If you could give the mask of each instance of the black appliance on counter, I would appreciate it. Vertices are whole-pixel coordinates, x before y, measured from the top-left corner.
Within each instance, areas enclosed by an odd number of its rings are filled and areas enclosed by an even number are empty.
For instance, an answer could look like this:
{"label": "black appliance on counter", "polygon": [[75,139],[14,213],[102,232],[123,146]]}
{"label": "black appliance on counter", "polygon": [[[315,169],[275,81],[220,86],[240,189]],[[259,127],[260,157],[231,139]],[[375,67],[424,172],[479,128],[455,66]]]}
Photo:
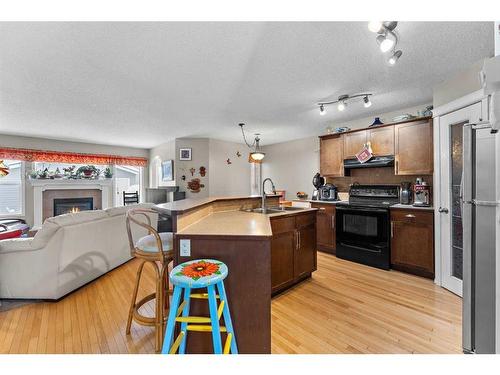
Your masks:
{"label": "black appliance on counter", "polygon": [[320,199],[320,190],[319,190],[325,183],[325,178],[320,175],[320,173],[316,173],[312,181],[313,185],[315,188],[312,195],[312,200],[316,200]]}
{"label": "black appliance on counter", "polygon": [[336,204],[336,257],[387,270],[390,268],[390,206],[399,203],[399,185],[364,185],[354,184],[349,188],[349,202],[340,202]]}
{"label": "black appliance on counter", "polygon": [[332,184],[326,184],[320,188],[319,191],[319,199],[325,201],[337,201],[338,199],[338,191],[336,186]]}

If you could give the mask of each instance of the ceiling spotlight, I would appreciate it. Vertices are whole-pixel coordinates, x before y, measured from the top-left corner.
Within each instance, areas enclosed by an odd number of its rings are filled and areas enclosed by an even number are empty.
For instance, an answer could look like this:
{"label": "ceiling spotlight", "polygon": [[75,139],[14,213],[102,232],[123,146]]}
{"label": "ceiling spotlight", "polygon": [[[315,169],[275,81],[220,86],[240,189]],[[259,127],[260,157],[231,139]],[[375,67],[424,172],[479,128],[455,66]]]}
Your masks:
{"label": "ceiling spotlight", "polygon": [[338,110],[340,111],[344,111],[346,107],[347,103],[344,101],[340,101],[338,105]]}
{"label": "ceiling spotlight", "polygon": [[395,52],[394,53],[388,60],[388,63],[391,65],[395,65],[398,60],[401,56],[403,51],[399,50]]}
{"label": "ceiling spotlight", "polygon": [[365,96],[363,99],[364,103],[364,107],[367,108],[371,106],[372,104],[368,96]]}
{"label": "ceiling spotlight", "polygon": [[320,115],[322,115],[322,116],[326,114],[326,109],[325,109],[323,104],[321,104],[319,108],[320,108]]}
{"label": "ceiling spotlight", "polygon": [[381,31],[383,27],[383,23],[380,21],[370,21],[368,24],[368,29],[372,32],[377,33]]}
{"label": "ceiling spotlight", "polygon": [[395,43],[395,41],[391,39],[390,39],[385,35],[378,35],[376,39],[379,45],[380,49],[383,53],[387,52],[392,49]]}

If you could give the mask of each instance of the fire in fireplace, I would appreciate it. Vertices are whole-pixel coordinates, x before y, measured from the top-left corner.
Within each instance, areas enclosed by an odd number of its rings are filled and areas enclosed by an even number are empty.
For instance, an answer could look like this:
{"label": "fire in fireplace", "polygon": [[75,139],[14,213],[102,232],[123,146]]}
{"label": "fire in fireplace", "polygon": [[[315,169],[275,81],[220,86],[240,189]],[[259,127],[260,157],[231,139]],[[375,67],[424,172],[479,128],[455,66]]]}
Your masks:
{"label": "fire in fireplace", "polygon": [[88,210],[93,210],[93,197],[87,198],[72,198],[54,199],[54,206],[53,208],[54,216],[56,216],[68,213],[75,213]]}

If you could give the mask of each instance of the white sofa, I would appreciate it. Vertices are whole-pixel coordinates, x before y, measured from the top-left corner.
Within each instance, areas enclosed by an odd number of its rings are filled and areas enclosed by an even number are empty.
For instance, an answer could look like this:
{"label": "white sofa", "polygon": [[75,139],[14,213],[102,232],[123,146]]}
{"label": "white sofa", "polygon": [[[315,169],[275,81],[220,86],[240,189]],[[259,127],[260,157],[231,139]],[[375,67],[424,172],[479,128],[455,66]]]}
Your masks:
{"label": "white sofa", "polygon": [[[72,291],[104,274],[131,259],[130,250],[126,229],[126,213],[130,208],[139,207],[149,208],[153,204],[141,204],[123,207],[61,215],[45,220],[42,227],[33,238],[12,239],[0,241],[0,298],[7,299],[58,299]],[[147,234],[146,230],[132,225],[134,240]],[[152,225],[156,227],[157,215],[151,215]]]}

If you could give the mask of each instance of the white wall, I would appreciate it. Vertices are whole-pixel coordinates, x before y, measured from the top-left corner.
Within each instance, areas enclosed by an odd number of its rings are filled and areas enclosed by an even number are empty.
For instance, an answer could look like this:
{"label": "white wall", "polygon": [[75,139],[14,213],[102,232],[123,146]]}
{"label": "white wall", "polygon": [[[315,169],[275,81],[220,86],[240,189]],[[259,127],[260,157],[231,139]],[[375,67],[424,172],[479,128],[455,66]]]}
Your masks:
{"label": "white wall", "polygon": [[311,196],[313,188],[312,181],[313,176],[319,171],[319,137],[309,137],[303,139],[271,145],[263,148],[266,155],[262,164],[262,179],[270,177],[278,190],[286,190],[286,199],[295,199],[297,191],[303,191]]}
{"label": "white wall", "polygon": [[[179,191],[186,191],[186,198],[193,197],[199,197],[229,195],[250,195],[250,173],[251,167],[248,161],[248,150],[244,144],[204,138],[178,138],[150,150],[150,159],[151,187],[162,186],[179,186]],[[158,167],[163,160],[174,159],[174,182],[162,182]],[[204,186],[199,193],[192,193],[187,187],[187,183],[194,178],[199,178]],[[179,148],[192,148],[192,161],[183,161],[179,160]],[[202,166],[207,170],[204,177],[199,174]],[[195,169],[194,176],[190,171],[191,167]],[[241,157],[235,155],[239,150]],[[226,163],[229,157],[231,164]],[[182,180],[182,176],[186,176],[186,180]]]}
{"label": "white wall", "polygon": [[[251,165],[248,161],[248,148],[243,144],[212,139],[209,139],[209,174],[210,196],[216,196],[239,195],[250,195],[250,178]],[[226,163],[229,158],[232,164]],[[236,156],[238,151],[241,155],[240,157]]]}

